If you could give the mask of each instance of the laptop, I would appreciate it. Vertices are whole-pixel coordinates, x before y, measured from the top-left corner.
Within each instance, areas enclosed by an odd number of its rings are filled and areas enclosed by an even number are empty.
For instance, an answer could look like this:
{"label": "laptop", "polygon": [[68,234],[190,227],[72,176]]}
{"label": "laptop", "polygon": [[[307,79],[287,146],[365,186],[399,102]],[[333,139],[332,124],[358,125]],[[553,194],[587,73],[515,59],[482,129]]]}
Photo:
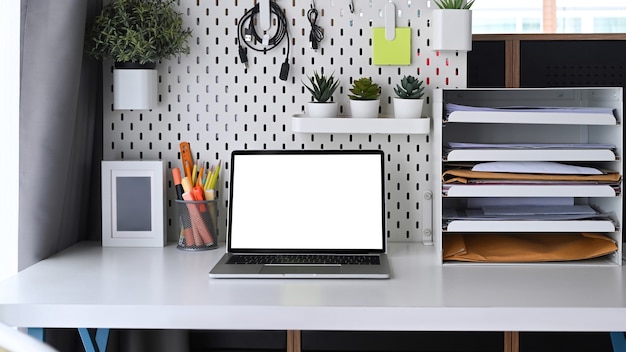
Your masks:
{"label": "laptop", "polygon": [[390,269],[386,252],[384,189],[384,152],[377,150],[242,150],[231,152],[230,173],[227,249],[226,253],[210,271],[209,277],[217,278],[390,278]]}

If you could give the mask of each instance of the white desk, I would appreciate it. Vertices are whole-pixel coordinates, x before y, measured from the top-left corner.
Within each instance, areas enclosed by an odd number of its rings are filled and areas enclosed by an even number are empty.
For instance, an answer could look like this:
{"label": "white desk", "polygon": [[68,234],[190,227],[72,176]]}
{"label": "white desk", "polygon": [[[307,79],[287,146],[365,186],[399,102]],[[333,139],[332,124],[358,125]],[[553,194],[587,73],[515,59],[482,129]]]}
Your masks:
{"label": "white desk", "polygon": [[9,325],[24,327],[94,328],[303,330],[484,331],[626,331],[626,269],[619,267],[559,266],[440,266],[434,248],[419,244],[390,243],[390,255],[393,277],[388,280],[263,280],[209,279],[207,272],[223,253],[223,248],[206,252],[188,252],[177,250],[173,244],[163,248],[103,248],[97,243],[80,243],[32,266],[0,283],[0,320]]}

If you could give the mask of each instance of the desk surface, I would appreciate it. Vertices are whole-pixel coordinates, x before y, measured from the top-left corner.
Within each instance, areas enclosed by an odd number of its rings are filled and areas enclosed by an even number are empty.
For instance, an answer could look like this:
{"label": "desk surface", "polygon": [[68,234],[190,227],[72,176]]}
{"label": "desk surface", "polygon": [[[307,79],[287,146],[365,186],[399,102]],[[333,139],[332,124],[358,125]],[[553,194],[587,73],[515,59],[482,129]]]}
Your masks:
{"label": "desk surface", "polygon": [[173,244],[163,248],[102,248],[97,242],[78,244],[30,267],[0,283],[0,320],[12,326],[31,327],[82,327],[190,329],[348,330],[487,331],[626,331],[626,270],[621,267],[575,266],[440,266],[435,248],[415,243],[390,243],[390,257],[393,275],[390,280],[210,279],[207,272],[223,253],[223,248],[206,252],[188,252],[177,250]]}

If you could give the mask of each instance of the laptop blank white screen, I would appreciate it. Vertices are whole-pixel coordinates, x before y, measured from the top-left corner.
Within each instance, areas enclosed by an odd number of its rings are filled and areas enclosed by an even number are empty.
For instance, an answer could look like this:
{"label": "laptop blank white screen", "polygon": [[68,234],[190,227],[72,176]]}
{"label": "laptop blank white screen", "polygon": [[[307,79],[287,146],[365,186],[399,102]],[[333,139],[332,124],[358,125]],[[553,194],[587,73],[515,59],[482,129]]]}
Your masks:
{"label": "laptop blank white screen", "polygon": [[229,233],[229,250],[256,249],[305,251],[317,249],[324,250],[384,250],[384,231],[383,158],[382,153],[341,152],[311,153],[302,152],[238,154],[234,152],[232,161]]}

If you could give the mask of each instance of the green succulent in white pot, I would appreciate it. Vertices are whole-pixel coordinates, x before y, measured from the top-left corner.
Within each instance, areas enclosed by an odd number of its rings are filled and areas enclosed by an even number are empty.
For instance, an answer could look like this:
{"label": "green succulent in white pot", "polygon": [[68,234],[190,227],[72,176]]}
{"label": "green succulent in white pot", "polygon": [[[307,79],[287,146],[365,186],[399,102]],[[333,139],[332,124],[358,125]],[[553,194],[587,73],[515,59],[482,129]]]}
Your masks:
{"label": "green succulent in white pot", "polygon": [[363,77],[353,81],[353,85],[349,90],[351,94],[349,94],[351,114],[353,118],[377,118],[379,113],[381,88],[377,83],[373,82],[371,78]]}
{"label": "green succulent in white pot", "polygon": [[[176,11],[176,0],[111,0],[95,18],[91,27],[87,32],[85,40],[85,51],[89,57],[100,60],[111,59],[114,64],[114,108],[119,109],[142,109],[149,108],[156,103],[157,72],[153,69],[159,61],[182,55],[187,55],[190,51],[188,41],[191,36],[191,30],[184,27],[182,14]],[[131,79],[130,86],[124,86],[123,83],[126,78]],[[148,92],[142,93],[143,84],[147,85]]]}
{"label": "green succulent in white pot", "polygon": [[441,9],[470,9],[473,4],[476,0],[465,1],[467,0],[434,0],[435,4]]}
{"label": "green succulent in white pot", "polygon": [[336,117],[337,111],[337,103],[332,100],[332,96],[340,84],[340,80],[336,79],[333,74],[328,76],[323,73],[318,73],[316,70],[312,76],[308,76],[309,85],[303,81],[303,86],[311,93],[313,101],[309,102],[307,112],[309,117]]}
{"label": "green succulent in white pot", "polygon": [[423,104],[424,100],[422,99],[424,92],[423,81],[411,75],[405,75],[394,89],[396,96],[393,101],[394,111],[394,117],[399,118],[419,118],[422,116]]}
{"label": "green succulent in white pot", "polygon": [[438,8],[433,10],[432,14],[433,36],[433,49],[440,51],[471,51],[472,47],[472,13],[470,9],[476,0],[435,0],[434,2]]}

